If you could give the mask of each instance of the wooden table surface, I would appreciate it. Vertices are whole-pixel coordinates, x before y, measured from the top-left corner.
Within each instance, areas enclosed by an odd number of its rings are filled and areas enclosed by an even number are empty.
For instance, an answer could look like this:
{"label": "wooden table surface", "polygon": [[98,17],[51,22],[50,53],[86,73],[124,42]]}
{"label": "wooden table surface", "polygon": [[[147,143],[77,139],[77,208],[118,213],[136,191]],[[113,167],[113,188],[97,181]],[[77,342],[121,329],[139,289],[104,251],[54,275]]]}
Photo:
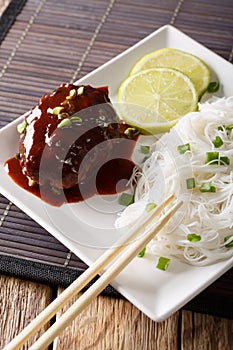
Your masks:
{"label": "wooden table surface", "polygon": [[[163,322],[157,323],[151,320],[125,299],[116,299],[103,296],[99,296],[91,303],[87,309],[80,314],[71,325],[62,332],[50,349],[57,350],[82,350],[87,349],[110,350],[124,349],[131,350],[179,350],[195,350],[199,349],[228,350],[233,349],[233,320],[187,311],[179,311]],[[0,275],[0,295],[1,299],[0,316],[1,321],[0,332],[0,349],[5,345],[41,311],[61,292],[61,288],[54,290],[50,286]],[[30,341],[24,349],[28,348]],[[35,338],[39,337],[38,333]]]}
{"label": "wooden table surface", "polygon": [[[152,350],[174,350],[178,349],[193,350],[199,349],[228,350],[233,349],[233,320],[182,310],[175,313],[164,322],[158,323],[151,320],[125,299],[117,299],[99,295],[91,304],[54,342],[49,349],[58,350],[82,350],[86,349],[113,350],[117,349]],[[58,295],[62,292],[62,288],[56,288],[49,285],[41,284],[2,275],[0,279],[0,345],[1,349],[42,310]],[[7,1],[0,0],[0,15]],[[26,349],[32,343],[33,339],[22,348]],[[56,316],[60,318],[60,313]]]}
{"label": "wooden table surface", "polygon": [[[174,350],[178,349],[187,350],[229,350],[233,348],[233,321],[228,319],[206,315],[189,311],[179,311],[165,321],[160,323],[152,321],[125,299],[116,299],[103,296],[99,296],[75,320],[54,342],[52,349],[57,350],[82,350],[86,349],[111,350],[121,349],[134,350]],[[0,275],[0,292],[1,300],[0,317],[1,321],[0,332],[0,343],[1,349],[42,310],[47,306],[56,295],[60,293],[63,289],[54,290],[49,286]],[[30,341],[24,349],[28,348]],[[39,337],[39,332],[34,339]]]}

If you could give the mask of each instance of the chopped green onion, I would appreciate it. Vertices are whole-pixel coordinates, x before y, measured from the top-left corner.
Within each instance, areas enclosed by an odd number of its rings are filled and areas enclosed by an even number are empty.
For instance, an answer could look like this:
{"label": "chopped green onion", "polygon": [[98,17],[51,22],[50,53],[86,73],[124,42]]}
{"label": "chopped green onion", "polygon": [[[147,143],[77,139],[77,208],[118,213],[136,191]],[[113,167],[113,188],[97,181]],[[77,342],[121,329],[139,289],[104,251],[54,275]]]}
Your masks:
{"label": "chopped green onion", "polygon": [[150,150],[150,146],[141,145],[141,153],[145,154],[149,154]]}
{"label": "chopped green onion", "polygon": [[210,94],[211,93],[218,91],[220,85],[218,81],[214,82],[210,82],[208,87],[207,90]]}
{"label": "chopped green onion", "polygon": [[212,187],[212,182],[205,182],[201,184],[200,191],[201,192],[205,193],[206,192],[216,192],[216,188],[213,186]]}
{"label": "chopped green onion", "polygon": [[187,180],[186,178],[186,183],[187,189],[191,189],[195,188],[195,179],[193,178],[188,178]]}
{"label": "chopped green onion", "polygon": [[230,160],[229,157],[225,156],[221,156],[220,159],[220,163],[223,163],[223,165],[229,165],[230,164]]}
{"label": "chopped green onion", "polygon": [[228,126],[223,125],[218,127],[218,130],[221,131],[226,131],[224,130],[231,131],[233,128],[233,124],[229,124]]}
{"label": "chopped green onion", "polygon": [[166,271],[164,270],[167,270],[168,266],[170,262],[170,259],[165,257],[160,257],[156,266],[156,268]]}
{"label": "chopped green onion", "polygon": [[201,236],[194,233],[190,234],[189,235],[188,233],[187,238],[190,242],[196,242],[201,240]]}
{"label": "chopped green onion", "polygon": [[20,153],[16,153],[15,156],[15,157],[18,161],[20,158]]}
{"label": "chopped green onion", "polygon": [[228,165],[230,164],[230,160],[229,157],[225,156],[220,156],[219,158],[219,152],[207,152],[206,154],[206,158],[205,162],[206,164],[210,163],[210,165],[217,164],[220,162],[220,165]]}
{"label": "chopped green onion", "polygon": [[139,134],[140,133],[138,129],[132,127],[128,127],[130,128],[127,128],[124,132],[125,135],[129,137],[133,137]]}
{"label": "chopped green onion", "polygon": [[220,131],[224,131],[225,129],[226,128],[222,125],[220,126],[218,126],[218,130]]}
{"label": "chopped green onion", "polygon": [[138,254],[139,259],[140,258],[144,257],[146,251],[146,247],[144,247]]}
{"label": "chopped green onion", "polygon": [[186,144],[184,144],[177,146],[177,149],[180,154],[184,154],[186,152],[190,150],[190,144],[188,143]]}
{"label": "chopped green onion", "polygon": [[64,119],[69,117],[69,113],[67,112],[63,112],[59,114],[58,115],[58,119]]}
{"label": "chopped green onion", "polygon": [[70,118],[70,119],[72,123],[82,123],[82,118],[78,117],[80,116],[75,115]]}
{"label": "chopped green onion", "polygon": [[17,125],[17,130],[19,134],[22,134],[25,130],[27,126],[27,124],[25,120],[23,122]]}
{"label": "chopped green onion", "polygon": [[80,86],[77,91],[77,95],[79,95],[79,96],[83,94],[84,90],[84,86]]}
{"label": "chopped green onion", "polygon": [[213,145],[217,148],[221,147],[223,145],[223,141],[220,136],[216,136],[216,138],[212,141]]}
{"label": "chopped green onion", "polygon": [[151,202],[147,204],[146,209],[147,212],[151,212],[157,205],[155,204],[157,203]]}
{"label": "chopped green onion", "polygon": [[66,97],[67,100],[70,100],[75,99],[77,93],[76,89],[72,89],[69,91],[69,95],[67,96]]}
{"label": "chopped green onion", "polygon": [[122,193],[120,198],[119,201],[120,204],[126,206],[128,206],[134,202],[134,196],[131,194],[126,193]]}
{"label": "chopped green onion", "polygon": [[59,128],[71,126],[71,124],[72,124],[70,119],[68,118],[66,118],[62,120],[57,126]]}
{"label": "chopped green onion", "polygon": [[206,157],[205,164],[212,162],[210,163],[212,164],[218,164],[219,154],[219,152],[206,152]]}
{"label": "chopped green onion", "polygon": [[[224,242],[228,242],[229,243],[225,243],[225,246],[228,248],[233,247],[233,235],[228,235],[230,236],[226,236],[224,239]],[[230,242],[227,241],[231,240],[230,241]]]}
{"label": "chopped green onion", "polygon": [[63,106],[58,106],[54,108],[53,107],[52,114],[57,115],[61,114],[64,110],[65,110]]}

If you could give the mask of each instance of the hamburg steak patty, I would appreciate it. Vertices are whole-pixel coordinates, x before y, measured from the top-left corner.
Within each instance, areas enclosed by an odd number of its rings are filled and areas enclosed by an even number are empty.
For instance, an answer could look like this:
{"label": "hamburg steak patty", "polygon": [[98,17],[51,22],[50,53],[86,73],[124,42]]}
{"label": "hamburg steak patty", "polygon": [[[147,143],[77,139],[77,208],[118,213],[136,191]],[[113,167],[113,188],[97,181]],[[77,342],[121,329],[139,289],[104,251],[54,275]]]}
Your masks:
{"label": "hamburg steak patty", "polygon": [[33,108],[25,117],[24,121],[18,126],[18,130],[21,135],[20,137],[19,156],[23,174],[27,176],[31,184],[36,183],[40,185],[48,185],[52,187],[68,189],[77,185],[91,175],[93,167],[99,167],[112,156],[117,157],[116,150],[119,138],[134,138],[127,131],[130,129],[127,124],[118,120],[115,112],[110,103],[107,87],[94,88],[89,85],[83,86],[77,86],[69,83],[62,85],[51,93],[43,96],[39,101],[38,105]]}

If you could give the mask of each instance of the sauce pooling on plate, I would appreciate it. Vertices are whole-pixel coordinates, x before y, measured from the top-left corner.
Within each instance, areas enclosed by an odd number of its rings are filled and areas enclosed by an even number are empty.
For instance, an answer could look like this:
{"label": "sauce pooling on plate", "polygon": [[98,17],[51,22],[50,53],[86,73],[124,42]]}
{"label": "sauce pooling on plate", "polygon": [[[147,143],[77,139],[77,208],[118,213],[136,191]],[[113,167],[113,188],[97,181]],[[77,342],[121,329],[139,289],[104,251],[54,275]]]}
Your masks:
{"label": "sauce pooling on plate", "polygon": [[5,166],[12,179],[19,185],[50,204],[58,206],[66,202],[75,202],[80,201],[96,194],[112,194],[123,190],[126,182],[121,180],[130,178],[134,165],[131,160],[131,156],[137,137],[138,131],[118,119],[109,99],[107,87],[94,88],[89,85],[85,86],[78,86],[71,84],[64,84],[51,93],[43,96],[38,103],[26,116],[18,128],[20,134],[19,153],[16,158],[12,158],[5,162]]}
{"label": "sauce pooling on plate", "polygon": [[65,203],[72,203],[79,202],[98,194],[103,195],[108,195],[123,191],[126,189],[126,182],[130,177],[133,171],[134,163],[129,159],[114,159],[104,164],[104,165],[99,171],[96,179],[89,178],[87,181],[68,189],[58,190],[57,191],[48,186],[41,186],[37,183],[30,187],[28,179],[23,173],[19,161],[15,156],[5,162],[5,166],[7,169],[9,175],[19,186],[48,203],[55,206],[60,206]]}

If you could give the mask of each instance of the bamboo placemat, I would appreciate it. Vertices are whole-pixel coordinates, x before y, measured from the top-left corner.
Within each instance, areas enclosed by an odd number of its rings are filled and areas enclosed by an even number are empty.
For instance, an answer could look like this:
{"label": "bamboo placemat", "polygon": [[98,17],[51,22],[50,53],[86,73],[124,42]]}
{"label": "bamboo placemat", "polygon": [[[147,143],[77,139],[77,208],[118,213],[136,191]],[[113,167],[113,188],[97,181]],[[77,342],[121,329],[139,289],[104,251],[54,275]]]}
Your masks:
{"label": "bamboo placemat", "polygon": [[[0,56],[0,127],[4,126],[35,105],[41,95],[54,89],[63,82],[74,81],[78,79],[123,51],[163,25],[170,23],[232,63],[233,23],[233,8],[231,0],[168,0],[164,1],[154,0],[80,0],[27,0],[18,16],[14,17],[19,10],[12,12],[12,6],[19,2],[12,0],[10,15],[10,30],[6,12],[0,22],[3,41],[1,45]],[[69,285],[87,266],[46,231],[8,200],[0,195],[0,272],[25,278],[56,284]],[[189,309],[232,318],[231,300],[233,289],[233,271],[231,270],[223,276],[186,306]],[[113,289],[109,288],[104,293],[119,296]]]}

